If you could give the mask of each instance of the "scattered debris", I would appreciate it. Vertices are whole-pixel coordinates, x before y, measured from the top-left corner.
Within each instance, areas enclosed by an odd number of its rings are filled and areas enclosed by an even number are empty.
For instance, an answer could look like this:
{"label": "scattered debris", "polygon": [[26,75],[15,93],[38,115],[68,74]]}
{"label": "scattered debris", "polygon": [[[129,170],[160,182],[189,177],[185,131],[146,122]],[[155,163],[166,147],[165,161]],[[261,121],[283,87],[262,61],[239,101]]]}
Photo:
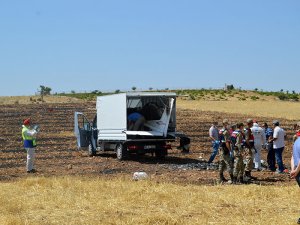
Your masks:
{"label": "scattered debris", "polygon": [[219,165],[216,163],[211,163],[209,166],[207,162],[198,162],[200,163],[196,163],[178,164],[167,164],[161,165],[165,168],[171,169],[174,170],[218,170]]}
{"label": "scattered debris", "polygon": [[135,180],[135,181],[148,179],[149,177],[146,172],[135,172],[133,175],[133,180]]}
{"label": "scattered debris", "polygon": [[108,175],[115,174],[121,172],[121,169],[104,169],[104,170],[100,172],[103,174]]}

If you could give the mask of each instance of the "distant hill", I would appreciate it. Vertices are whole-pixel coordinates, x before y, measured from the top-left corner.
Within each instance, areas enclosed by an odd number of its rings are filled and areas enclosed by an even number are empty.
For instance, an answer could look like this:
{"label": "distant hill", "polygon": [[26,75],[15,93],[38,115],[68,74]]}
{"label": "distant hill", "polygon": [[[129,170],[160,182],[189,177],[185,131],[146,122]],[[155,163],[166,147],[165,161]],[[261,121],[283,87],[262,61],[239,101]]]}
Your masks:
{"label": "distant hill", "polygon": [[[300,96],[298,93],[292,92],[292,93],[280,91],[281,92],[273,92],[254,90],[246,90],[234,89],[230,90],[214,89],[182,89],[172,90],[167,89],[163,90],[144,90],[150,92],[176,92],[178,96],[186,97],[186,99],[195,100],[206,100],[219,101],[236,100],[245,101],[249,100],[253,101],[260,100],[272,100],[293,101],[299,101]],[[121,93],[121,91],[117,90],[114,92],[103,92],[95,90],[95,91],[87,93],[61,93],[56,95],[70,97],[87,100],[93,100],[98,96],[117,93]]]}
{"label": "distant hill", "polygon": [[[277,118],[284,118],[294,120],[300,120],[299,111],[300,113],[299,94],[294,92],[290,93],[281,91],[279,92],[272,92],[244,90],[232,89],[234,90],[208,89],[200,89],[190,90],[187,89],[183,90],[156,90],[154,91],[169,92],[176,92],[178,96],[177,103],[177,108],[208,111],[245,114],[243,115],[263,116]],[[31,104],[54,103],[81,103],[89,101],[95,102],[97,96],[98,96],[116,93],[122,93],[118,90],[112,93],[103,93],[99,91],[95,91],[88,93],[61,93],[49,96],[45,96],[43,100],[38,96],[24,96],[0,97],[0,104]]]}

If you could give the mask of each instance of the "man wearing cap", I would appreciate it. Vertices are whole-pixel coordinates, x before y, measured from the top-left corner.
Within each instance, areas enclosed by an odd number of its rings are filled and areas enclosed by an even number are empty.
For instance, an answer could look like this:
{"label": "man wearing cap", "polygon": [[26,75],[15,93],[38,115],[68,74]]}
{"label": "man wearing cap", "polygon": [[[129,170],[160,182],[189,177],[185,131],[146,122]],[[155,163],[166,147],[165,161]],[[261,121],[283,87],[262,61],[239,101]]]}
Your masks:
{"label": "man wearing cap", "polygon": [[284,167],[282,158],[282,154],[285,146],[285,138],[286,134],[284,130],[278,125],[280,125],[278,120],[274,120],[273,123],[274,128],[273,139],[273,146],[275,153],[275,157],[278,165],[278,169],[277,172],[280,173],[284,173]]}
{"label": "man wearing cap", "polygon": [[231,182],[233,182],[233,168],[232,161],[230,157],[231,143],[230,134],[228,129],[228,125],[229,123],[227,119],[224,119],[223,122],[223,127],[219,132],[219,138],[221,146],[220,152],[219,165],[219,179],[220,183],[225,182],[226,180],[223,173],[225,172],[226,166],[231,179]]}
{"label": "man wearing cap", "polygon": [[251,176],[251,172],[253,168],[253,162],[254,144],[254,137],[252,133],[251,129],[253,125],[253,120],[251,119],[247,119],[247,126],[245,129],[245,148],[246,146],[245,153],[246,157],[245,158],[246,162],[245,169],[245,181],[248,182],[254,177]]}
{"label": "man wearing cap", "polygon": [[243,159],[243,141],[244,137],[243,136],[243,132],[244,124],[242,123],[238,123],[237,125],[237,129],[233,132],[232,139],[232,143],[234,150],[234,158],[233,177],[233,183],[235,184],[236,182],[243,183],[244,166]]}
{"label": "man wearing cap", "polygon": [[31,129],[31,122],[30,118],[26,119],[25,119],[22,126],[22,136],[24,144],[24,147],[27,152],[27,162],[26,166],[28,174],[29,173],[33,173],[35,172],[34,165],[35,154],[36,140],[37,131],[33,129]]}

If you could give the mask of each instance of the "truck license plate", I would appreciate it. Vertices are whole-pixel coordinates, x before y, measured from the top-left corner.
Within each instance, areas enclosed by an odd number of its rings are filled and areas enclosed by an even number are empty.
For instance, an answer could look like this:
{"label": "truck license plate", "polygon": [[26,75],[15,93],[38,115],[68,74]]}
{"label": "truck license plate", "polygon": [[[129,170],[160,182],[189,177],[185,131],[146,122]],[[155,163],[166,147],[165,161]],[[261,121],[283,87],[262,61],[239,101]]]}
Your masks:
{"label": "truck license plate", "polygon": [[155,149],[157,147],[154,145],[146,145],[145,144],[144,149]]}

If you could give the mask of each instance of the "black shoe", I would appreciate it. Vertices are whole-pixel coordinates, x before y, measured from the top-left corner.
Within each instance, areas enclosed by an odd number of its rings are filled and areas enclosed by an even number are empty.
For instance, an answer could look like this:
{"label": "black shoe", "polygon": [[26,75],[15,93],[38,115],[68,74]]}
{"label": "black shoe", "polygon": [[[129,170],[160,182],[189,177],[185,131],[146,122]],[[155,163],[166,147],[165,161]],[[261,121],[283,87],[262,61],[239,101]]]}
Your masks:
{"label": "black shoe", "polygon": [[236,184],[237,182],[237,177],[233,176],[232,177],[232,184]]}
{"label": "black shoe", "polygon": [[243,181],[247,184],[251,182],[251,175],[249,171],[245,171],[243,179]]}
{"label": "black shoe", "polygon": [[245,183],[242,175],[241,178],[240,176],[237,180],[237,183],[242,184],[244,184]]}
{"label": "black shoe", "polygon": [[34,173],[38,172],[34,169],[31,170],[26,172],[29,173]]}
{"label": "black shoe", "polygon": [[300,224],[300,217],[297,222],[297,224]]}

